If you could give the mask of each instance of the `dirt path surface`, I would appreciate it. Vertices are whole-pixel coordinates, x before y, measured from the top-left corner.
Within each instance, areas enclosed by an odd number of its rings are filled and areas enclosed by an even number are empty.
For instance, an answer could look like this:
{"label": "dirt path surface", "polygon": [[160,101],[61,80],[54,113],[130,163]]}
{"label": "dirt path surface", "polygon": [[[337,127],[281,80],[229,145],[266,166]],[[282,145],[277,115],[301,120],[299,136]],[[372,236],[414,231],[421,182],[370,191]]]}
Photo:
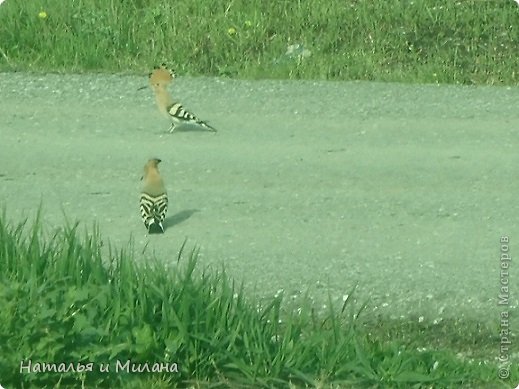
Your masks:
{"label": "dirt path surface", "polygon": [[[102,235],[120,248],[134,237],[136,258],[144,261],[153,253],[166,261],[173,261],[185,237],[190,248],[201,245],[201,264],[225,264],[230,274],[266,297],[283,288],[288,297],[310,288],[316,299],[324,298],[329,290],[337,301],[358,282],[357,300],[370,299],[369,311],[396,317],[410,315],[432,320],[447,316],[470,316],[497,321],[500,236],[510,236],[512,255],[519,255],[518,199],[519,88],[494,87],[422,86],[358,82],[237,81],[224,79],[178,78],[170,90],[193,112],[219,129],[217,134],[185,130],[171,135],[165,132],[170,124],[156,110],[150,89],[137,92],[138,87],[146,84],[146,78],[98,75],[56,75],[0,74],[0,205],[6,208],[10,220],[33,215],[42,201],[46,227],[63,225],[63,213],[87,227],[98,221]],[[166,235],[147,237],[140,219],[138,204],[141,170],[147,158],[158,156],[171,200]],[[518,305],[519,267],[511,269],[512,309]]]}

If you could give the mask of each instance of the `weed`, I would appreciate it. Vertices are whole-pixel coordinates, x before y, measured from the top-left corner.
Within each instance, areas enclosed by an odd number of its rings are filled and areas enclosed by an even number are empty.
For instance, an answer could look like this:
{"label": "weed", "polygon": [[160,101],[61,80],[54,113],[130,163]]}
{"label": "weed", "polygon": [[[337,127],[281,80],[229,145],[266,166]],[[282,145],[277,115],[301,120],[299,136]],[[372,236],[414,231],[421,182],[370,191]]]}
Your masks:
{"label": "weed", "polygon": [[[458,358],[450,351],[417,350],[397,340],[389,341],[382,336],[375,336],[358,323],[359,311],[346,300],[340,310],[333,307],[331,296],[325,312],[317,314],[309,298],[303,298],[297,309],[288,309],[281,294],[258,305],[244,296],[243,287],[228,277],[225,270],[198,269],[197,252],[185,253],[182,246],[178,254],[176,266],[167,265],[157,260],[141,263],[134,258],[131,246],[121,250],[110,248],[106,257],[99,231],[95,228],[81,237],[77,224],[70,224],[49,234],[42,232],[39,214],[32,226],[25,222],[12,226],[6,223],[5,213],[0,219],[0,330],[0,375],[3,385],[48,387],[54,385],[83,385],[99,387],[128,387],[151,384],[163,387],[212,384],[224,387],[328,386],[355,387],[369,386],[404,387],[427,384],[444,386],[497,381],[495,366],[470,364]],[[377,330],[385,335],[384,325]]]}
{"label": "weed", "polygon": [[[323,3],[309,1],[285,2],[202,0],[174,4],[157,0],[124,2],[112,1],[108,7],[95,0],[63,3],[57,0],[48,0],[43,11],[39,2],[7,1],[0,9],[0,51],[2,55],[0,70],[146,72],[154,65],[164,62],[173,64],[179,74],[225,76],[248,78],[275,78],[403,81],[408,82],[478,84],[517,84],[516,57],[519,50],[519,7],[512,1],[491,1],[471,0],[452,2],[439,2],[435,0],[391,0],[380,2],[361,0],[334,0]],[[290,55],[291,48],[301,48],[302,55]]]}

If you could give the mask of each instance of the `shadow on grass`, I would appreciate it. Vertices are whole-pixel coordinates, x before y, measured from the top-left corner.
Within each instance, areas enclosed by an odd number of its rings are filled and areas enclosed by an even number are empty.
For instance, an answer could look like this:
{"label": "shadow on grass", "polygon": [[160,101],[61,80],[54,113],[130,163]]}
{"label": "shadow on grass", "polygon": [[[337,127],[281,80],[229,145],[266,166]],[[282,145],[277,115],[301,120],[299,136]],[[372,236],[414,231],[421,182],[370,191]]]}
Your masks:
{"label": "shadow on grass", "polygon": [[163,224],[165,228],[169,228],[181,223],[190,218],[194,213],[199,212],[199,210],[197,209],[187,209],[189,210],[184,210],[177,213],[171,216],[166,217]]}

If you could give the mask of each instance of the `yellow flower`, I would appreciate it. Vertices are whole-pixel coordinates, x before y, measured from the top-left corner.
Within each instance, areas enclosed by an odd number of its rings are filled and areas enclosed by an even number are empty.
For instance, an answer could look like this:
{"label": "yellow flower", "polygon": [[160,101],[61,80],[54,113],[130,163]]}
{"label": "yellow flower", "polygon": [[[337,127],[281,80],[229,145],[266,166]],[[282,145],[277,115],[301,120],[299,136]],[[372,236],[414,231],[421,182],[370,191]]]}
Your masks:
{"label": "yellow flower", "polygon": [[227,31],[228,34],[231,35],[235,35],[236,33],[236,29],[234,27],[230,27]]}
{"label": "yellow flower", "polygon": [[42,12],[41,10],[38,14],[38,17],[41,19],[45,19],[47,18],[47,14],[46,12],[42,10]]}

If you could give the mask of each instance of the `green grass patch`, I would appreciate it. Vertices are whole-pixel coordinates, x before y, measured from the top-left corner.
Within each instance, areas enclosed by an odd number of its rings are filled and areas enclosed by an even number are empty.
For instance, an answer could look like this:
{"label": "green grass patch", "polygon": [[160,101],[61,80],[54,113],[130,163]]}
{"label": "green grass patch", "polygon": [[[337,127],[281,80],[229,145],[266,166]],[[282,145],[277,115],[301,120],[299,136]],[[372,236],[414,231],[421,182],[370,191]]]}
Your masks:
{"label": "green grass patch", "polygon": [[[414,328],[406,328],[399,333],[382,321],[377,324],[378,332],[359,324],[359,310],[346,300],[342,307],[333,307],[330,299],[327,312],[317,313],[307,297],[296,307],[285,304],[282,295],[266,300],[247,298],[242,287],[227,276],[225,270],[199,269],[196,251],[188,254],[180,250],[175,263],[164,263],[157,260],[140,263],[134,257],[132,247],[116,250],[105,245],[97,228],[81,233],[76,223],[48,233],[42,230],[39,216],[31,226],[26,222],[15,225],[7,223],[5,213],[0,219],[0,313],[0,378],[3,386],[48,388],[57,386],[116,387],[291,387],[445,387],[480,387],[487,384],[506,386],[497,379],[496,365],[471,363],[455,356],[454,350],[433,347],[417,351],[412,343],[406,342],[404,333],[413,334]],[[57,371],[43,371],[42,363],[54,364]],[[513,368],[512,379],[518,380],[517,368]],[[100,371],[101,366],[109,367],[107,371]]]}
{"label": "green grass patch", "polygon": [[7,0],[0,8],[0,70],[146,72],[154,65],[165,61],[173,65],[180,75],[210,75],[252,78],[276,78],[404,81],[433,83],[492,84],[518,84],[517,55],[519,51],[519,7],[514,1],[480,0],[449,1],[427,0],[393,0],[381,1],[359,0],[302,1],[220,0],[195,0],[188,2],[167,2],[156,0],[110,1],[88,0],[63,2],[59,0],[37,1],[21,1]]}

